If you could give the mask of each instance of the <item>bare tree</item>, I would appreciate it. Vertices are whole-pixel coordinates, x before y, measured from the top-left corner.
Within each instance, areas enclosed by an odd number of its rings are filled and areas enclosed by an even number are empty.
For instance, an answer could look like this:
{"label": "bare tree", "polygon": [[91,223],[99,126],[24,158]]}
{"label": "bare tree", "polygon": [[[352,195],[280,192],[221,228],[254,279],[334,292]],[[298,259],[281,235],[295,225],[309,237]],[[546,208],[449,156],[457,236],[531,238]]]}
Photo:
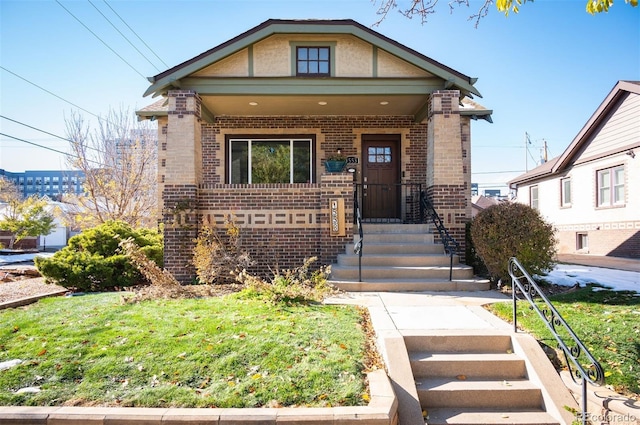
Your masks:
{"label": "bare tree", "polygon": [[110,110],[106,118],[99,118],[97,129],[91,130],[80,113],[73,112],[66,122],[67,135],[73,155],[68,157],[68,164],[73,168],[83,171],[85,175],[83,195],[66,195],[65,200],[77,206],[77,210],[72,212],[75,224],[81,228],[91,227],[109,220],[118,220],[126,222],[133,227],[155,227],[157,216],[156,212],[157,206],[157,132],[148,122],[137,122],[129,110],[122,108],[118,111]]}

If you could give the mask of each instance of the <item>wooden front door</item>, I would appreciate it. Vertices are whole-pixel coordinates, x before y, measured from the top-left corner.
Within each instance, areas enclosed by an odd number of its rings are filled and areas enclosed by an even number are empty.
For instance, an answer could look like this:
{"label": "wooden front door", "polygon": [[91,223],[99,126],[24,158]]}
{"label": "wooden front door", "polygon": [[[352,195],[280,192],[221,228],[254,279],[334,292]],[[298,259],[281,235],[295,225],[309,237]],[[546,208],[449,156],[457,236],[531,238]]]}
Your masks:
{"label": "wooden front door", "polygon": [[363,207],[362,212],[364,219],[395,219],[400,218],[400,206],[399,202],[400,184],[400,135],[363,135],[362,142],[363,149],[362,168],[363,187],[362,200]]}

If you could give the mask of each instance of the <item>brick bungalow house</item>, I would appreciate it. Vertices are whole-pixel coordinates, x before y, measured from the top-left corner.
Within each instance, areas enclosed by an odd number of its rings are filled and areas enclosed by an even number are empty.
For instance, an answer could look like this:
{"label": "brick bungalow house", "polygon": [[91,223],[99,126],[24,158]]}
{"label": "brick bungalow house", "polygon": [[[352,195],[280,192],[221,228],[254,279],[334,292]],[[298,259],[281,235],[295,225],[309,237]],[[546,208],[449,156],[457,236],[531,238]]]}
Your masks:
{"label": "brick bungalow house", "polygon": [[[306,257],[317,256],[320,264],[331,264],[354,237],[354,199],[359,199],[364,220],[394,223],[414,220],[413,214],[420,190],[427,194],[452,235],[464,244],[464,223],[471,218],[470,185],[471,119],[490,119],[490,112],[470,99],[480,95],[473,79],[352,20],[268,20],[236,37],[155,76],[145,95],[162,96],[159,101],[136,112],[140,119],[158,120],[160,202],[165,226],[165,265],[180,281],[189,282],[195,275],[190,265],[193,241],[203,220],[220,225],[231,214],[240,226],[245,246],[249,248],[259,271],[299,266]],[[338,154],[348,159],[348,168],[341,172],[328,172],[324,161]]]}
{"label": "brick bungalow house", "polygon": [[640,81],[618,81],[608,95],[561,155],[510,181],[509,186],[517,191],[517,200],[536,208],[551,223],[555,225],[559,254],[585,254],[620,257],[640,258],[640,157]]}

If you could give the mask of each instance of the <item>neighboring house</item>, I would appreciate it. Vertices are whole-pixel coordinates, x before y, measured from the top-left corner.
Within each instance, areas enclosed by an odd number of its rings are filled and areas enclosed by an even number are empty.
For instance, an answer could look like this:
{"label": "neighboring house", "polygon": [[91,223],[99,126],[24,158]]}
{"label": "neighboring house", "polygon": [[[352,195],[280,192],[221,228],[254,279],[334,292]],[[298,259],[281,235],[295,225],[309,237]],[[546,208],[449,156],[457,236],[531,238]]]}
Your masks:
{"label": "neighboring house", "polygon": [[[43,251],[54,251],[66,246],[68,240],[73,234],[72,229],[66,224],[62,218],[69,208],[68,204],[53,201],[46,196],[42,198],[47,201],[46,211],[50,213],[54,216],[54,222],[55,226],[48,235],[40,235],[36,237],[27,237],[19,241],[14,244],[14,249],[37,249]],[[0,231],[0,243],[6,248],[9,246],[11,235],[8,231]],[[5,218],[5,211],[7,204],[0,202],[0,219]]]}
{"label": "neighboring house", "polygon": [[[244,33],[150,79],[151,85],[144,95],[162,96],[161,100],[137,112],[139,117],[158,121],[160,203],[165,225],[165,265],[180,281],[191,281],[194,274],[191,265],[193,241],[203,220],[222,226],[226,217],[234,217],[259,271],[300,266],[306,257],[318,256],[320,264],[330,264],[354,237],[354,199],[358,199],[364,220],[391,222],[413,221],[421,190],[431,200],[451,233],[464,244],[464,226],[471,216],[470,187],[471,165],[471,119],[490,119],[491,112],[469,99],[480,95],[471,78],[351,20],[268,20]],[[347,158],[349,172],[330,173],[323,162],[338,154]]]}
{"label": "neighboring house", "polygon": [[4,176],[15,184],[18,189],[21,196],[28,197],[33,195],[42,196],[47,196],[52,199],[59,199],[61,195],[66,193],[83,194],[83,184],[85,177],[83,172],[76,170],[28,170],[24,172],[10,172],[0,168],[0,176]]}
{"label": "neighboring house", "polygon": [[539,209],[542,215],[557,228],[558,253],[577,253],[640,258],[640,82],[619,81],[561,156],[555,158],[509,182],[510,187],[517,190],[518,201]]}
{"label": "neighboring house", "polygon": [[490,206],[497,205],[501,202],[498,198],[482,195],[472,195],[472,218],[475,218],[477,214],[490,207]]}

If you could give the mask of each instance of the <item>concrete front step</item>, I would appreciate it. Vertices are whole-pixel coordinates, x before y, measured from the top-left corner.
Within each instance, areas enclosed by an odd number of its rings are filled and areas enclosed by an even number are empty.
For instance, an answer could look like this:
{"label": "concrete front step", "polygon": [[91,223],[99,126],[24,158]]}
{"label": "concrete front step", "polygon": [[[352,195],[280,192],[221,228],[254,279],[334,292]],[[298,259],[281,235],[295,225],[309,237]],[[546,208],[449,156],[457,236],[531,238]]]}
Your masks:
{"label": "concrete front step", "polygon": [[451,291],[488,291],[490,283],[486,280],[460,279],[455,279],[451,281],[444,279],[364,279],[361,283],[356,278],[352,280],[330,280],[329,283],[344,291],[353,292],[425,292],[432,291],[436,292]]}
{"label": "concrete front step", "polygon": [[376,234],[380,233],[387,234],[397,233],[404,234],[419,233],[423,234],[427,233],[431,233],[431,225],[426,223],[416,224],[387,223],[368,223],[364,222],[362,226],[363,232],[367,234]]}
{"label": "concrete front step", "polygon": [[493,409],[501,408],[540,409],[542,405],[542,394],[541,389],[525,379],[502,380],[470,379],[453,380],[446,378],[416,378],[416,387],[421,405],[427,409],[443,407],[472,408],[485,408],[489,407]]}
{"label": "concrete front step", "polygon": [[[449,267],[451,257],[441,254],[431,255],[402,253],[404,254],[376,254],[368,253],[361,258],[362,266],[368,267],[371,266],[410,267],[441,266]],[[353,267],[358,266],[360,260],[358,256],[353,254],[340,254],[337,261],[339,266]],[[456,267],[460,267],[458,256],[453,256],[453,263]]]}
{"label": "concrete front step", "polygon": [[446,331],[435,331],[424,334],[405,335],[404,340],[408,351],[412,352],[421,351],[428,351],[434,353],[508,353],[513,352],[513,347],[511,335],[507,333],[494,331],[490,332],[480,331],[470,334],[466,331],[460,331],[456,333],[448,330]]}
{"label": "concrete front step", "polygon": [[442,377],[453,379],[460,377],[471,379],[487,378],[508,380],[526,378],[526,366],[524,360],[514,354],[502,353],[467,353],[463,354],[414,352],[409,356],[413,373],[417,380],[427,377],[431,378]]}
{"label": "concrete front step", "polygon": [[[370,255],[384,254],[388,255],[395,254],[404,254],[445,255],[443,244],[441,244],[415,242],[392,243],[372,243],[367,239],[363,254]],[[354,256],[354,244],[348,244],[346,247],[346,252]]]}
{"label": "concrete front step", "polygon": [[498,424],[539,425],[559,425],[559,421],[541,409],[536,410],[532,409],[526,410],[504,409],[505,410],[494,409],[490,410],[482,409],[446,408],[436,408],[426,411],[427,416],[425,424],[432,425],[443,425],[447,424],[456,425],[475,425]]}
{"label": "concrete front step", "polygon": [[[370,266],[362,268],[362,280],[369,280],[381,279],[390,280],[402,280],[435,279],[448,280],[450,272],[449,266],[390,266],[375,267]],[[332,265],[331,270],[331,280],[342,281],[354,281],[359,280],[359,271],[358,266],[350,266]],[[453,265],[452,272],[453,280],[473,280],[473,269],[465,265]]]}
{"label": "concrete front step", "polygon": [[[415,244],[415,243],[431,245],[435,245],[434,240],[434,235],[430,233],[378,233],[372,234],[364,232],[363,241],[367,246],[377,244]],[[354,235],[354,242],[359,241],[359,236],[356,232]],[[442,244],[439,244],[442,248]]]}

